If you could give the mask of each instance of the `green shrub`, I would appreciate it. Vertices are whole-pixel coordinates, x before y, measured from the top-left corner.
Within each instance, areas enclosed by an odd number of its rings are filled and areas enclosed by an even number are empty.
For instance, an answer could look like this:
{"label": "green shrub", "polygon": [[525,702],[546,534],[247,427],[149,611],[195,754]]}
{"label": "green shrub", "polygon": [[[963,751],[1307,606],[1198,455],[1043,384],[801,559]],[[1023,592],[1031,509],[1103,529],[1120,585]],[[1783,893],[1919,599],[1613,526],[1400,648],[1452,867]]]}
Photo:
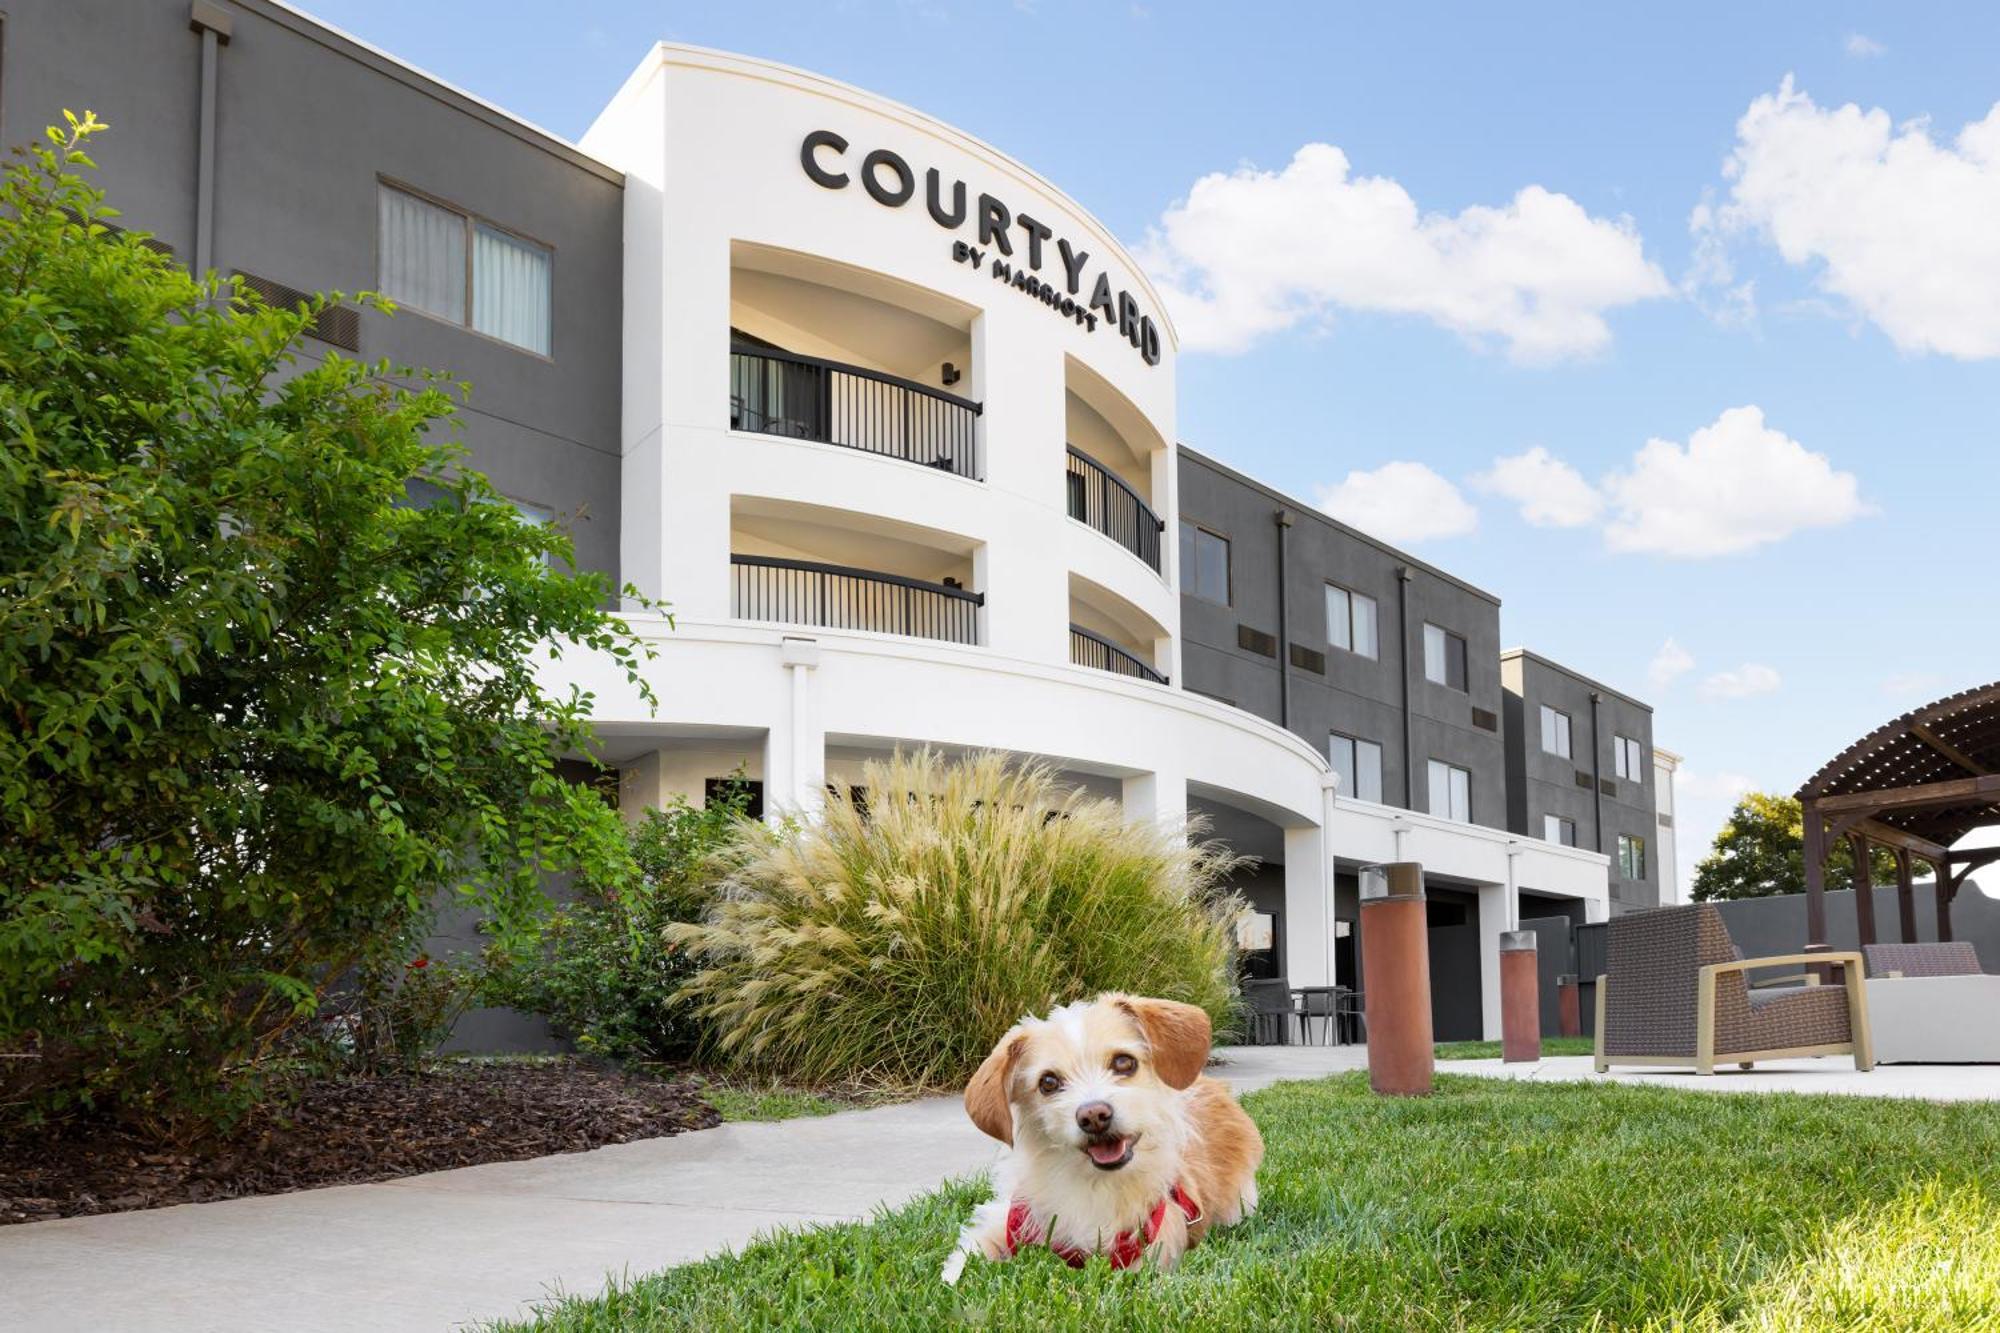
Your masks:
{"label": "green shrub", "polygon": [[699,920],[714,902],[712,856],[734,832],[745,837],[759,836],[753,829],[740,830],[749,796],[747,787],[733,787],[696,809],[678,798],[665,809],[647,810],[629,834],[637,875],[582,885],[578,899],[554,914],[545,928],[542,948],[501,973],[487,990],[490,999],[544,1016],[583,1050],[621,1060],[671,1060],[686,1057],[698,1043],[701,1030],[693,1014],[673,996],[696,970],[686,954],[662,946],[663,933],[671,925]]}
{"label": "green shrub", "polygon": [[[590,698],[542,685],[550,653],[580,648],[619,664],[643,694],[639,644],[603,607],[615,594],[602,575],[572,572],[572,544],[560,528],[521,522],[453,442],[454,392],[434,375],[297,349],[330,295],[272,310],[234,280],[194,274],[109,226],[82,144],[102,126],[85,115],[0,175],[0,657],[0,1053],[32,1058],[0,1060],[0,1122],[105,1110],[182,1140],[231,1121],[252,1105],[331,985],[405,962],[440,896],[456,894],[505,942],[539,921],[548,871],[611,873],[628,852],[614,810],[557,771],[560,755],[588,747]],[[412,504],[413,482],[437,500]]]}
{"label": "green shrub", "polygon": [[1065,786],[1046,766],[1016,766],[993,754],[954,763],[928,751],[867,765],[860,794],[831,792],[823,818],[777,835],[740,839],[727,850],[731,869],[705,922],[669,928],[668,939],[701,962],[685,993],[712,1030],[716,1058],[808,1081],[874,1080],[917,1086],[955,1086],[968,1077],[1001,1033],[1024,1014],[1112,989],[1194,1002],[1225,1027],[1235,1006],[1233,922],[1242,902],[1220,886],[1233,861],[1213,845],[1191,845],[1183,830],[1128,822],[1120,805]]}

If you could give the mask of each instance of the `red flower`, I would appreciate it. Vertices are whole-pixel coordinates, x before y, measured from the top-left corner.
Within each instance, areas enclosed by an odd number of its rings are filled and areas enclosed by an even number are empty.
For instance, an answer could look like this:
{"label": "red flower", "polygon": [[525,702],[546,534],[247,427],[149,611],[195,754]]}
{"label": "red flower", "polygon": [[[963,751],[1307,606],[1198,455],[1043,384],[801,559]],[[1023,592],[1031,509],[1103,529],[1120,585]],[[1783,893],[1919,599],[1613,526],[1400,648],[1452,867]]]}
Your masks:
{"label": "red flower", "polygon": [[406,965],[407,968],[414,969],[421,969],[427,967],[430,961],[428,956],[420,956]]}

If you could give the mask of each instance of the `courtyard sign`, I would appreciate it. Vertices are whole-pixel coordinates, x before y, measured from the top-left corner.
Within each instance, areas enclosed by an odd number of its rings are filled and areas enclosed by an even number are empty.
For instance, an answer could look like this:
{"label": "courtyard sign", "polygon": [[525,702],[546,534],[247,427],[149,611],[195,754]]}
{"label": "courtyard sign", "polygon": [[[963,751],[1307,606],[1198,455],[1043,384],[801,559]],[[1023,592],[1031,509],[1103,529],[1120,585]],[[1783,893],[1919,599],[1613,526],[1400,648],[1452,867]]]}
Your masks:
{"label": "courtyard sign", "polygon": [[[1092,332],[1101,326],[1126,338],[1149,366],[1161,361],[1160,333],[1154,318],[1141,313],[1137,300],[1123,288],[1113,291],[1108,273],[1100,267],[1088,285],[1090,255],[1027,213],[1015,212],[994,196],[980,192],[971,211],[976,240],[954,239],[951,252],[953,260],[980,269]],[[907,161],[891,150],[877,149],[864,155],[855,174],[870,197],[886,207],[902,208],[916,196],[917,178]],[[849,148],[848,139],[828,129],[809,132],[800,145],[800,163],[808,178],[826,189],[848,188],[853,177],[839,167]],[[931,167],[924,176],[925,206],[934,222],[948,230],[958,231],[969,219],[967,188],[962,180],[952,181],[948,205],[940,172]],[[1061,271],[1059,284],[1041,278],[1045,260],[1053,257]]]}

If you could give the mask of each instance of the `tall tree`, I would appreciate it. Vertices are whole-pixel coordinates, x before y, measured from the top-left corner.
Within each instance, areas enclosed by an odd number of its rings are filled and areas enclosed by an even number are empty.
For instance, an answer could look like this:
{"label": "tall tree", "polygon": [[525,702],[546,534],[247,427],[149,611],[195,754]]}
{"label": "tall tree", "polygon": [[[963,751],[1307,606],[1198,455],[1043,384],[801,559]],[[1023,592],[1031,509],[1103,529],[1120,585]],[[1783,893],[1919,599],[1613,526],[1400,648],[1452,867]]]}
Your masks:
{"label": "tall tree", "polygon": [[587,747],[589,698],[544,685],[541,659],[568,650],[608,655],[639,686],[643,653],[623,622],[603,610],[614,592],[600,575],[573,572],[565,533],[526,522],[462,459],[447,385],[428,373],[299,354],[301,336],[333,296],[281,311],[216,275],[193,275],[105,221],[84,143],[103,127],[90,115],[54,129],[0,179],[0,1052],[0,1110],[46,1115],[107,1104],[164,1130],[211,1125],[246,1107],[284,1037],[335,978],[407,959],[440,896],[461,894],[508,940],[531,931],[547,871],[576,867],[614,875],[626,844],[606,802],[558,774],[560,756]]}
{"label": "tall tree", "polygon": [[[1752,898],[1805,892],[1803,812],[1797,797],[1752,791],[1741,798],[1715,839],[1712,850],[1697,864],[1692,895],[1698,901]],[[1830,849],[1824,886],[1831,890],[1853,887],[1853,856],[1845,839],[1838,839]],[[1896,872],[1894,857],[1878,847],[1871,854],[1871,871],[1875,885],[1894,884]]]}

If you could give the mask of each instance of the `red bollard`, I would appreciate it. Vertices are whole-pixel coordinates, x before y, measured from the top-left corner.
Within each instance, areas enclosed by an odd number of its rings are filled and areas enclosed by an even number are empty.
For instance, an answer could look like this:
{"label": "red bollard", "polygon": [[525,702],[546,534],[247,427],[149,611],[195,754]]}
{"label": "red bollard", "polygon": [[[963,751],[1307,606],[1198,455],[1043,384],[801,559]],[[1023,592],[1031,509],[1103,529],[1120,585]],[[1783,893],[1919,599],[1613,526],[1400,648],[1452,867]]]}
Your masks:
{"label": "red bollard", "polygon": [[1577,974],[1562,974],[1558,979],[1558,1017],[1560,1034],[1565,1037],[1577,1037],[1582,1036],[1580,987]]}
{"label": "red bollard", "polygon": [[1532,930],[1503,931],[1499,938],[1500,993],[1503,1042],[1503,1062],[1536,1062],[1541,1056],[1537,935]]}
{"label": "red bollard", "polygon": [[1428,1095],[1432,1089],[1434,1062],[1432,1003],[1428,959],[1427,912],[1420,864],[1400,862],[1363,869],[1360,878],[1360,923],[1366,1030],[1371,1089],[1378,1094],[1397,1096]]}

